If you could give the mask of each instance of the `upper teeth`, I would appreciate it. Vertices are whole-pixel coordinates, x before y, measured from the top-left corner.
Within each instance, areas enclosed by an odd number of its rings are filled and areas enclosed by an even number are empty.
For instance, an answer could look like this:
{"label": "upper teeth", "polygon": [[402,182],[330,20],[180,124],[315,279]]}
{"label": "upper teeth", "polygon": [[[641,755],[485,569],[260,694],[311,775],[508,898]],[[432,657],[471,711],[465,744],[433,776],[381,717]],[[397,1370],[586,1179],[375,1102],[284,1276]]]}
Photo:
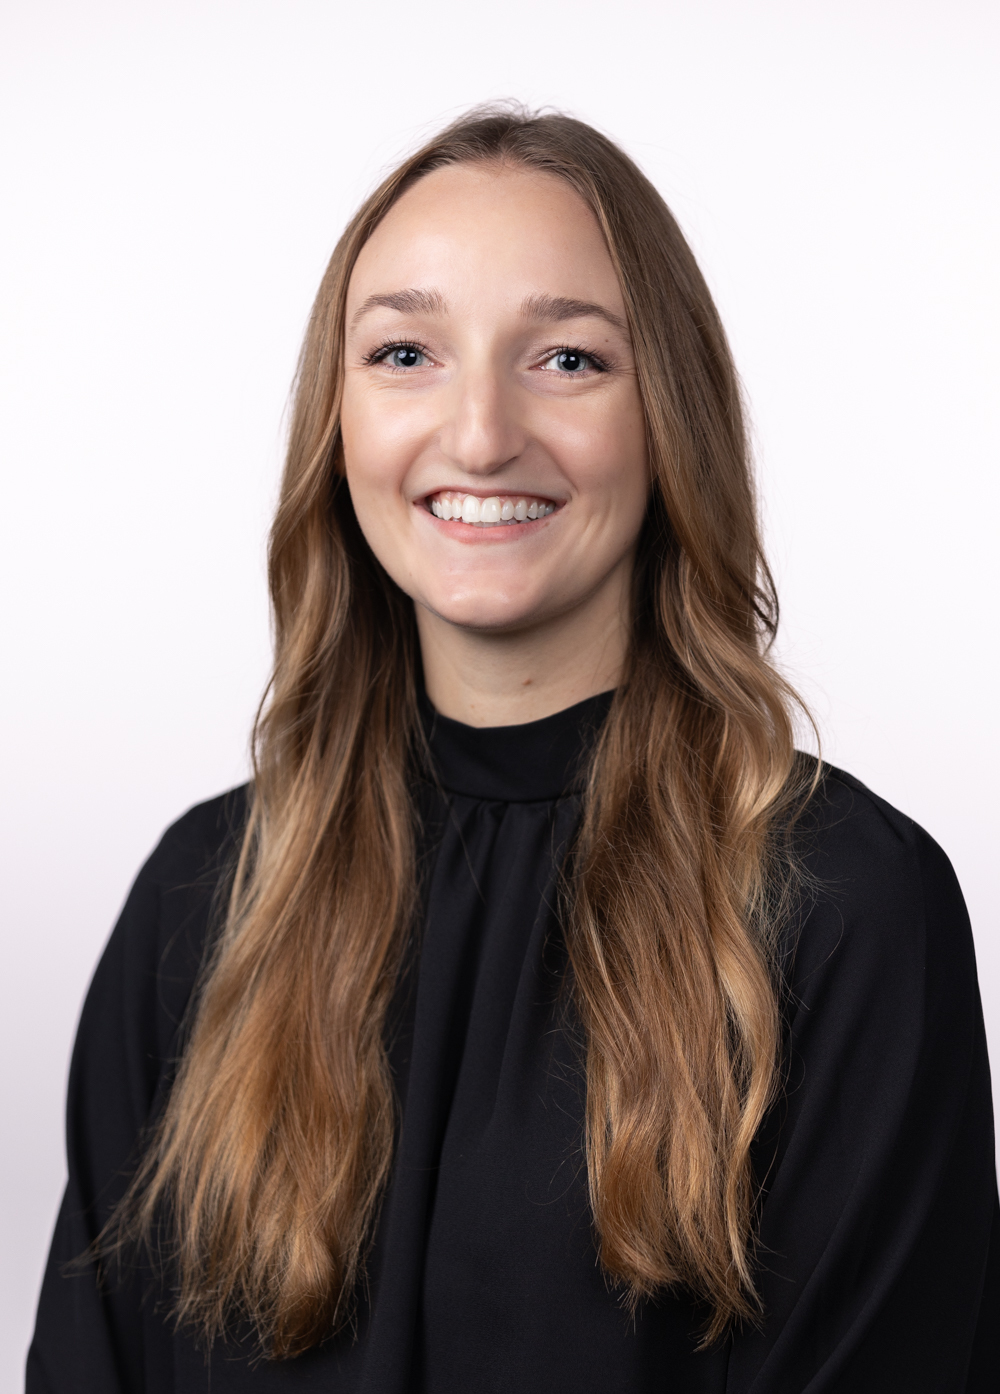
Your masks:
{"label": "upper teeth", "polygon": [[444,520],[460,520],[468,524],[488,526],[505,523],[518,523],[543,517],[553,512],[556,505],[544,500],[513,496],[491,496],[481,500],[475,495],[455,493],[441,493],[430,499],[430,509],[435,516]]}

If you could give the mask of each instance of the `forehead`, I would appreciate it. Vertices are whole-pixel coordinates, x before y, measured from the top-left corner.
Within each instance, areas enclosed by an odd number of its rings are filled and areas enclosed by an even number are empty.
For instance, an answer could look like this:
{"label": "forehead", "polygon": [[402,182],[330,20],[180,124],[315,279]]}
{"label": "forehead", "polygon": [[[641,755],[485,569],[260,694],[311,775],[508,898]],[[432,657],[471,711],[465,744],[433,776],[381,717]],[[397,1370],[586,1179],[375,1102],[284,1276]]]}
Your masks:
{"label": "forehead", "polygon": [[624,309],[617,279],[600,227],[584,200],[563,179],[536,171],[475,165],[446,166],[423,177],[393,206],[362,249],[353,272],[348,293],[348,313],[368,295],[408,287],[438,290],[448,302],[491,298],[521,302],[525,296],[539,294],[600,301],[612,309]]}

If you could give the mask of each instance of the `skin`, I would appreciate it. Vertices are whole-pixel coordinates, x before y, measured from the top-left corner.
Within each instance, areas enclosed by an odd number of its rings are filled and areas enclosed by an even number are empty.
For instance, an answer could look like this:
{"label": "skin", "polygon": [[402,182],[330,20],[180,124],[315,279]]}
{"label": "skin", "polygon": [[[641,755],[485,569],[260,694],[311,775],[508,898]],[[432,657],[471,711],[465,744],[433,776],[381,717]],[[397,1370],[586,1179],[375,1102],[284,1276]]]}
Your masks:
{"label": "skin", "polygon": [[[599,226],[582,199],[560,178],[534,172],[467,165],[448,167],[424,177],[397,202],[361,251],[349,284],[342,425],[345,473],[359,523],[376,557],[415,605],[428,696],[440,713],[475,726],[510,725],[542,718],[617,684],[627,649],[630,578],[650,487],[644,421],[620,287]],[[482,528],[434,517],[427,505],[444,490],[477,497],[524,496],[556,505],[548,516],[519,525]]]}

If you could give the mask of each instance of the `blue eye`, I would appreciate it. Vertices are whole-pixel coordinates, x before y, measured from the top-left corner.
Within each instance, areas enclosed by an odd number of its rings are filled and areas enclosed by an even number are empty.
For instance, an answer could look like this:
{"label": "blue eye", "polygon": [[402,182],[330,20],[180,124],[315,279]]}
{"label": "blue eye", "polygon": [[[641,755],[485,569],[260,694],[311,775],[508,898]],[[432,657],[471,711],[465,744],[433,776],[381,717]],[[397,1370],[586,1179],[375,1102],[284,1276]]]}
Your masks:
{"label": "blue eye", "polygon": [[578,375],[589,369],[600,369],[598,362],[589,355],[578,350],[568,349],[562,349],[550,356],[545,362],[543,366],[545,370],[567,375]]}
{"label": "blue eye", "polygon": [[409,369],[420,366],[426,361],[423,352],[413,344],[402,344],[391,347],[385,354],[382,361],[386,362],[391,368],[400,369]]}

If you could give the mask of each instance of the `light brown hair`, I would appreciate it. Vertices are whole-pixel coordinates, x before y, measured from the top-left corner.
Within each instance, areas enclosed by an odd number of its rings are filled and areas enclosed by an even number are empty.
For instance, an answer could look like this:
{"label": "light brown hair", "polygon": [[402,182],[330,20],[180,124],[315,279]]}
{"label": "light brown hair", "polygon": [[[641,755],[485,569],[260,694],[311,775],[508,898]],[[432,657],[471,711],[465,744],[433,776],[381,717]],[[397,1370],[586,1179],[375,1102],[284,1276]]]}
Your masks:
{"label": "light brown hair", "polygon": [[778,836],[808,777],[794,755],[790,691],[765,657],[777,623],[776,598],[760,545],[739,385],[717,311],[687,243],[658,192],[613,142],[572,118],[504,107],[470,112],[405,161],[365,202],[339,241],[315,302],[299,366],[287,461],[268,557],[276,652],[269,701],[257,724],[251,811],[225,922],[198,991],[178,1076],[128,1201],[134,1232],[171,1232],[178,1315],[212,1338],[235,1313],[252,1321],[271,1356],[290,1356],[327,1336],[348,1314],[393,1156],[396,1107],[384,1040],[385,1017],[415,915],[414,811],[409,794],[418,753],[418,649],[412,605],[375,560],[358,527],[343,479],[338,428],[346,289],[358,252],[389,208],[416,179],[442,165],[479,161],[547,172],[570,183],[597,217],[623,289],[647,427],[653,491],[637,557],[628,663],[592,757],[578,838],[565,874],[564,919],[574,1006],[586,1035],[586,1151],[595,1233],[604,1270],[635,1301],[666,1286],[683,1284],[708,1304],[707,1340],[753,1309],[751,1143],[777,1087],[780,1032],[773,952],[789,876]]}

